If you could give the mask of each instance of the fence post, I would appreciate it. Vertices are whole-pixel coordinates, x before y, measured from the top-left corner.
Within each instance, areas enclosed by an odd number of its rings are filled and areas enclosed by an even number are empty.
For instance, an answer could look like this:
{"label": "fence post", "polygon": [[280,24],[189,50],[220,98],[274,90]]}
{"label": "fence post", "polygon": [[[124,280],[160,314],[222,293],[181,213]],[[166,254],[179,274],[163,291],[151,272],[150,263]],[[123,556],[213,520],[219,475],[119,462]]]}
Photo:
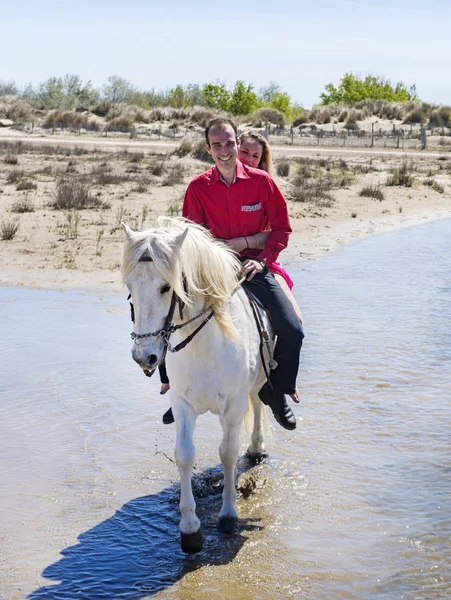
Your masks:
{"label": "fence post", "polygon": [[291,142],[292,146],[294,143],[294,134],[293,127],[291,124],[290,128]]}
{"label": "fence post", "polygon": [[426,130],[423,124],[422,123],[420,129],[420,133],[421,149],[423,150],[427,149],[427,141]]}
{"label": "fence post", "polygon": [[375,146],[374,145],[374,122],[372,122],[372,126],[371,141],[371,147]]}

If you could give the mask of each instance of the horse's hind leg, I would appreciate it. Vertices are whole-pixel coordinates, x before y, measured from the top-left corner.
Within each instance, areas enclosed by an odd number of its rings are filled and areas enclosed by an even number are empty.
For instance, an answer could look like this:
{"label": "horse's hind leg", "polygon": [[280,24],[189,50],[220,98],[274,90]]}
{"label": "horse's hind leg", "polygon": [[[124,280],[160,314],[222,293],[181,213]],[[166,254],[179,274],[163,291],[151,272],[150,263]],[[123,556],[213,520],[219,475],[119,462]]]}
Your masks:
{"label": "horse's hind leg", "polygon": [[263,414],[264,406],[256,393],[252,393],[251,397],[254,413],[254,420],[253,429],[251,437],[251,443],[247,451],[247,455],[253,459],[257,459],[266,456],[266,450],[264,442],[263,429]]}
{"label": "horse's hind leg", "polygon": [[180,507],[181,515],[180,529],[181,535],[181,549],[188,554],[199,552],[203,545],[203,538],[199,519],[196,515],[196,506],[192,490],[191,479],[195,456],[195,448],[193,442],[193,433],[197,416],[189,404],[173,392],[172,400],[176,429],[175,459],[180,473],[181,485]]}
{"label": "horse's hind leg", "polygon": [[235,529],[238,517],[235,506],[237,495],[235,484],[236,479],[235,472],[239,448],[239,437],[245,411],[245,399],[240,414],[231,415],[232,411],[230,407],[225,414],[220,415],[220,420],[223,431],[223,438],[219,450],[220,458],[223,465],[224,473],[223,504],[219,516],[218,528],[223,533],[232,533]]}

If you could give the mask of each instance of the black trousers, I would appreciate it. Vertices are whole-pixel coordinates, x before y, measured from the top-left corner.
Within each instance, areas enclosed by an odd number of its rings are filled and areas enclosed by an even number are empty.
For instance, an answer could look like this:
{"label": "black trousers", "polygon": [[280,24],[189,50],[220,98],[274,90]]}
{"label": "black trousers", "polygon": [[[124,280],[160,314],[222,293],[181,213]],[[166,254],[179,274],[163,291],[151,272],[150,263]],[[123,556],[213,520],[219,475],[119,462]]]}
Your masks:
{"label": "black trousers", "polygon": [[245,287],[255,295],[270,313],[277,337],[274,353],[274,358],[278,364],[277,368],[270,372],[270,380],[275,389],[285,394],[293,394],[296,389],[296,381],[299,365],[300,353],[304,336],[303,327],[290,301],[276,280],[272,273],[266,269],[261,273],[257,273],[252,280],[242,283]]}
{"label": "black trousers", "polygon": [[[299,320],[290,301],[274,277],[275,276],[265,268],[265,272],[257,273],[251,281],[247,281],[242,284],[252,292],[269,311],[274,325],[277,340],[274,352],[274,359],[278,362],[278,367],[270,372],[270,380],[275,389],[286,394],[294,394],[296,387],[296,381],[299,365],[299,357],[304,336],[302,325]],[[160,378],[162,383],[169,383],[164,362],[159,367]]]}

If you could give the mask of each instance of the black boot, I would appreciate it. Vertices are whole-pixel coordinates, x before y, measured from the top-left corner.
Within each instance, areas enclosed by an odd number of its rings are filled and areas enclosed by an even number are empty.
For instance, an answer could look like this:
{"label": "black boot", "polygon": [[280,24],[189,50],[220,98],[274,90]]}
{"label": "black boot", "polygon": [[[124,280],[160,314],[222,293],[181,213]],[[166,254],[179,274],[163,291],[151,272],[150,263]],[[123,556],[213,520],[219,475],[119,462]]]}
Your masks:
{"label": "black boot", "polygon": [[294,430],[297,424],[296,419],[292,411],[287,402],[285,395],[281,392],[271,389],[268,382],[266,382],[259,392],[259,396],[262,402],[270,407],[277,422],[283,427],[288,430]]}
{"label": "black boot", "polygon": [[164,413],[163,418],[163,423],[167,425],[170,424],[174,423],[174,419],[175,420],[173,415],[172,408],[170,408]]}

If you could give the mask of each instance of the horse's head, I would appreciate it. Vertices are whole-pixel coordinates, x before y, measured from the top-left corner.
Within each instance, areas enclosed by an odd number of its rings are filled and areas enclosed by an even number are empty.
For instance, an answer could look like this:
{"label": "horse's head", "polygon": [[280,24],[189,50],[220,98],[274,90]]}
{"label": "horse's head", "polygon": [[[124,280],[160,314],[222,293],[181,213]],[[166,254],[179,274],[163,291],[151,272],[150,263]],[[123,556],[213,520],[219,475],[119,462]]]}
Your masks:
{"label": "horse's head", "polygon": [[187,234],[187,230],[170,234],[166,232],[158,234],[156,230],[150,230],[146,232],[134,232],[127,226],[123,224],[126,239],[124,245],[122,269],[125,283],[130,293],[133,307],[134,319],[134,326],[132,356],[143,370],[151,370],[157,367],[163,359],[165,347],[164,330],[172,324],[171,305],[174,301],[174,274],[177,270],[176,260],[181,246]]}

